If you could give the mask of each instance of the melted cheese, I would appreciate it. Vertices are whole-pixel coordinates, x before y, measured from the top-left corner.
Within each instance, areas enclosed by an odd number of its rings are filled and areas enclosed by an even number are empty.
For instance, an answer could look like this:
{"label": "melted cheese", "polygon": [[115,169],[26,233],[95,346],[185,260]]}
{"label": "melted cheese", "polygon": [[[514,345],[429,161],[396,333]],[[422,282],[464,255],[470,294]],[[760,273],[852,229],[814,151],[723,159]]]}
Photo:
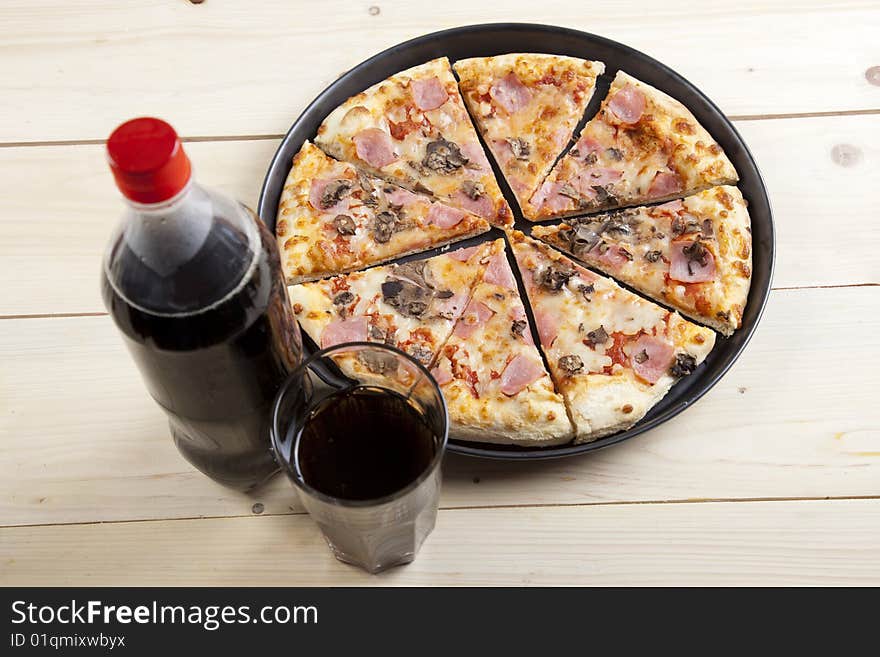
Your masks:
{"label": "melted cheese", "polygon": [[[372,194],[361,188],[357,170],[351,165],[335,161],[307,141],[295,158],[280,199],[276,233],[284,271],[289,283],[300,282],[366,267],[415,251],[423,250],[487,231],[490,227],[485,220],[470,213],[456,225],[445,229],[427,221],[428,212],[436,202],[425,196],[409,193],[390,183],[373,178],[365,177],[373,189]],[[309,193],[314,180],[350,180],[354,188],[338,205],[323,211],[312,206]],[[391,204],[390,196],[400,202],[402,223],[384,244],[375,239],[376,215]],[[333,226],[334,218],[341,214],[347,215],[354,225],[354,235],[341,235]]]}
{"label": "melted cheese", "polygon": [[[558,389],[564,396],[577,430],[576,442],[586,442],[630,426],[636,422],[666,394],[676,379],[667,372],[653,385],[638,377],[630,366],[626,345],[622,363],[612,357],[617,333],[623,342],[633,342],[641,332],[672,345],[676,353],[690,354],[700,364],[714,345],[714,334],[711,330],[697,326],[622,288],[611,280],[587,271],[545,246],[518,233],[512,233],[512,239],[517,260],[540,331],[543,317],[556,326],[555,338],[542,344]],[[548,268],[574,273],[558,291],[551,291],[538,283]],[[608,334],[607,339],[593,346],[588,335],[601,327]],[[574,361],[584,366],[574,373],[569,365]]]}
{"label": "melted cheese", "polygon": [[[508,396],[500,390],[504,370],[514,358],[521,357],[540,364],[542,360],[536,346],[527,342],[524,336],[529,334],[529,327],[525,326],[523,335],[517,336],[512,333],[512,322],[525,317],[525,310],[517,292],[483,279],[474,290],[471,302],[483,304],[492,312],[491,316],[465,339],[454,332],[440,353],[435,367],[454,374],[452,380],[442,386],[452,424],[450,433],[457,438],[508,444],[547,445],[559,444],[571,440],[573,432],[562,398],[554,389],[552,381],[547,373],[514,395]],[[497,240],[492,247],[493,254],[504,252],[504,240]],[[465,322],[469,319],[464,315],[458,322]]]}
{"label": "melted cheese", "polygon": [[[425,188],[438,197],[463,208],[460,194],[463,183],[478,183],[495,208],[488,220],[505,225],[512,223],[511,212],[501,193],[464,106],[448,61],[445,56],[399,73],[349,99],[330,113],[319,128],[315,142],[334,157],[352,162],[381,177],[412,189]],[[398,159],[377,170],[358,158],[353,136],[368,128],[376,128],[388,134]],[[441,137],[458,145],[471,162],[448,173],[434,172],[421,166],[428,144]],[[436,109],[422,112],[415,106],[409,87],[411,80],[429,78],[437,76],[448,94],[448,100]],[[402,139],[394,139],[390,121],[400,125],[409,122],[414,126]]]}
{"label": "melted cheese", "polygon": [[[653,87],[619,71],[597,115],[586,124],[578,140],[593,140],[602,146],[592,153],[590,163],[585,162],[588,153],[580,153],[576,146],[554,168],[545,182],[548,187],[568,184],[576,188],[578,178],[602,170],[620,172],[620,179],[601,183],[608,194],[590,198],[570,199],[564,207],[551,209],[546,206],[523,208],[526,216],[533,219],[544,219],[651,201],[660,201],[700,191],[714,185],[734,183],[739,179],[735,169],[718,145],[684,105]],[[617,92],[628,84],[644,93],[646,105],[639,121],[632,125],[622,123],[607,106]],[[648,195],[651,184],[658,173],[678,174],[682,183],[682,189],[673,193],[655,196]]]}
{"label": "melted cheese", "polygon": [[[508,54],[492,57],[467,59],[456,62],[454,67],[459,77],[463,97],[481,132],[521,206],[527,203],[571,138],[574,130],[594,92],[597,76],[604,72],[604,64],[571,57],[540,54]],[[512,72],[529,91],[530,98],[527,104],[512,114],[492,98],[490,91],[493,85]],[[523,139],[529,150],[528,155],[518,159],[511,151],[508,139]]]}
{"label": "melted cheese", "polygon": [[[538,226],[533,231],[533,235],[571,254],[587,264],[608,273],[652,297],[671,305],[688,316],[705,323],[729,335],[740,325],[750,285],[751,265],[751,243],[750,220],[744,199],[737,187],[724,186],[712,188],[684,199],[679,217],[681,223],[700,227],[677,237],[673,237],[672,214],[644,207],[606,215],[598,215],[553,226]],[[672,244],[677,239],[698,239],[713,256],[716,268],[716,280],[684,285],[669,277]],[[560,235],[561,230],[582,225],[598,232],[608,219],[618,219],[628,227],[628,232],[609,230],[601,231],[600,240],[592,249],[572,250],[572,244]],[[604,258],[601,249],[607,247],[613,253],[614,247],[622,247],[633,256],[632,260]],[[702,227],[707,220],[711,226],[710,235],[702,234]],[[654,254],[650,261],[647,254]]]}

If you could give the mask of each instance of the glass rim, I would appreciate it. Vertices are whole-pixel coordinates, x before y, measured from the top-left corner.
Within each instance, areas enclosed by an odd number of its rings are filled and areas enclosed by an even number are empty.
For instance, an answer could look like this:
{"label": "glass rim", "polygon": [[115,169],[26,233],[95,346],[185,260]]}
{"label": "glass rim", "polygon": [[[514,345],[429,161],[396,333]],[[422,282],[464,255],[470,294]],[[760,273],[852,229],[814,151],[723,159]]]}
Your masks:
{"label": "glass rim", "polygon": [[[378,342],[358,341],[341,343],[315,351],[287,376],[278,391],[272,405],[270,429],[271,447],[275,459],[297,488],[311,496],[329,504],[346,507],[363,508],[376,507],[398,500],[417,488],[434,473],[442,460],[448,443],[449,423],[447,404],[439,385],[428,369],[424,365],[402,350],[394,346]],[[308,484],[294,466],[291,460],[284,459],[276,446],[282,442],[279,427],[281,406],[296,381],[301,380],[311,364],[326,358],[334,351],[341,351],[364,347],[388,351],[402,358],[415,366],[431,385],[439,401],[442,410],[443,434],[435,454],[431,461],[419,476],[403,488],[381,497],[362,500],[354,500],[337,497],[324,493]],[[295,455],[297,435],[291,447],[291,455]],[[352,379],[357,384],[361,384],[356,379]]]}

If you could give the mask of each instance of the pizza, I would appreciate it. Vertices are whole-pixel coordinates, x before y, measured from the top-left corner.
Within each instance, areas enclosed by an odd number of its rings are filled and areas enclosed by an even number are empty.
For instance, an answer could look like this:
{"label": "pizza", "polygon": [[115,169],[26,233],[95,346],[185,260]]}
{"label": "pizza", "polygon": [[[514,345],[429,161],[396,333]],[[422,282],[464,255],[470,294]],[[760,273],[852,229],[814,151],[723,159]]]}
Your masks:
{"label": "pizza", "polygon": [[739,177],[722,149],[680,102],[621,71],[616,76],[596,116],[587,123],[573,148],[559,161],[522,212],[533,221],[671,199],[701,191],[712,186],[735,184]]}
{"label": "pizza", "polygon": [[[362,347],[334,357],[342,373],[367,385],[378,384],[405,392],[430,372],[444,394],[454,439],[530,447],[589,442],[633,426],[682,378],[696,371],[714,347],[717,331],[727,337],[742,325],[752,274],[750,217],[732,165],[721,148],[681,103],[620,70],[597,113],[573,139],[605,67],[601,62],[547,54],[515,53],[456,61],[454,73],[445,56],[400,72],[352,97],[331,112],[295,158],[281,196],[275,230],[294,313],[304,332],[321,348],[352,342],[383,343],[404,351],[424,367],[403,364]],[[527,220],[561,219],[531,228],[532,238],[512,229],[514,216],[495,178],[474,123]],[[451,243],[489,231],[493,225],[504,229],[506,237],[447,252]],[[440,249],[434,257],[400,258],[430,249]]]}
{"label": "pizza", "polygon": [[318,128],[316,144],[335,158],[353,163],[374,175],[399,184],[413,191],[427,192],[446,202],[479,215],[497,225],[512,226],[512,212],[503,196],[463,103],[448,60],[443,57],[398,73],[350,98],[334,110]]}
{"label": "pizza", "polygon": [[295,157],[281,196],[276,226],[276,234],[284,272],[289,284],[294,284],[360,269],[411,253],[425,250],[487,231],[491,227],[484,219],[464,210],[448,205],[363,173],[351,165],[334,160],[307,141]]}
{"label": "pizza", "polygon": [[688,197],[656,206],[634,208],[567,220],[554,226],[535,226],[532,235],[570,254],[588,265],[599,269],[652,298],[674,307],[685,315],[710,326],[727,336],[740,327],[751,280],[751,243],[750,220],[745,201],[737,187],[719,186]]}
{"label": "pizza", "polygon": [[575,442],[587,442],[632,426],[659,402],[677,380],[693,372],[713,348],[715,335],[711,329],[699,326],[621,287],[610,279],[591,272],[549,247],[518,232],[512,232],[509,237],[534,315],[541,344],[558,390],[563,395],[576,429]]}
{"label": "pizza", "polygon": [[[456,321],[467,305],[472,289],[488,261],[489,244],[483,244],[424,259],[376,267],[371,269],[289,287],[288,291],[294,313],[302,328],[321,349],[347,342],[380,342],[397,347],[428,368],[452,331]],[[357,361],[340,365],[346,374],[359,378],[375,370],[370,363]]]}
{"label": "pizza", "polygon": [[492,244],[488,263],[449,339],[440,351],[432,372],[446,399],[450,421],[450,435],[458,439],[516,445],[545,446],[569,442],[573,436],[573,429],[561,397],[555,390],[540,353],[534,343],[525,310],[505,252],[504,240],[499,239]]}
{"label": "pizza", "polygon": [[604,70],[604,63],[557,55],[521,53],[460,60],[454,64],[464,100],[477,126],[523,210],[531,210],[529,200],[546,177],[554,163],[573,137],[573,133],[593,95],[597,78]]}

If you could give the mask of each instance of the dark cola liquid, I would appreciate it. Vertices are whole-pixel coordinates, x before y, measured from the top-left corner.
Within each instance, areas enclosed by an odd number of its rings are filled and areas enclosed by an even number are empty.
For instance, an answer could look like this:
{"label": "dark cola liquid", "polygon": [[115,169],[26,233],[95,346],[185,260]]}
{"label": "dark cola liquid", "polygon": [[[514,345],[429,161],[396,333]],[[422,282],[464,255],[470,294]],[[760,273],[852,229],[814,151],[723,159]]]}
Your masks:
{"label": "dark cola liquid", "polygon": [[[262,249],[242,261],[242,245],[247,243],[240,229],[222,217],[216,217],[202,247],[170,276],[156,275],[122,242],[113,259],[117,285],[111,285],[104,270],[102,277],[102,290],[106,306],[119,327],[153,397],[167,413],[174,441],[185,458],[203,473],[224,484],[242,490],[253,488],[278,470],[269,448],[269,411],[274,396],[288,372],[298,364],[302,355],[300,335],[289,305],[272,234],[256,218]],[[194,299],[219,299],[202,310],[188,311]],[[149,312],[158,304],[172,312]]]}
{"label": "dark cola liquid", "polygon": [[299,437],[295,457],[297,469],[305,482],[319,491],[333,497],[351,500],[366,500],[379,498],[397,492],[413,482],[428,469],[436,453],[438,440],[421,413],[402,396],[392,391],[364,386],[342,391],[323,400],[310,412]]}

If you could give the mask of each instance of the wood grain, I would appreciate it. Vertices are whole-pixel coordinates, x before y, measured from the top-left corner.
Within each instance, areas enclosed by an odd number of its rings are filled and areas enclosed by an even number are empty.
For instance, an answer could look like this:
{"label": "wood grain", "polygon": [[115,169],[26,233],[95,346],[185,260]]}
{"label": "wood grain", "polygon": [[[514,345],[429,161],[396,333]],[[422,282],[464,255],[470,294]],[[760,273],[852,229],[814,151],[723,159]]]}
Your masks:
{"label": "wood grain", "polygon": [[436,528],[414,563],[374,577],[335,561],[308,516],[192,520],[0,529],[0,581],[10,585],[230,585],[533,585],[788,585],[820,584],[880,585],[880,500],[849,500],[845,501],[721,503],[461,510],[440,511]]}
{"label": "wood grain", "polygon": [[452,0],[415,7],[405,0],[377,0],[378,15],[369,15],[367,3],[333,0],[311,3],[270,0],[255,3],[211,2],[195,5],[179,0],[76,0],[59,1],[4,0],[4,37],[0,52],[0,142],[105,138],[114,125],[135,115],[156,114],[169,119],[185,136],[282,134],[309,101],[340,74],[376,52],[410,38],[453,26],[508,20],[564,25],[600,34],[640,49],[669,65],[700,87],[726,112],[734,115],[880,109],[880,93],[865,77],[866,69],[880,63],[875,39],[880,10],[875,1],[802,0],[796,4],[778,0],[716,4],[673,0],[658,2],[600,0],[574,9],[570,4],[508,0],[501,11],[492,3]]}
{"label": "wood grain", "polygon": [[[780,291],[772,293],[764,321],[742,358],[706,398],[664,426],[614,448],[583,457],[539,463],[493,462],[452,456],[446,460],[442,507],[625,502],[680,499],[851,496],[880,495],[880,406],[876,404],[875,355],[880,353],[880,333],[867,329],[880,323],[880,287]],[[149,398],[108,317],[0,321],[0,463],[0,525],[14,525],[251,514],[254,502],[263,503],[266,515],[301,511],[290,485],[281,476],[252,497],[230,492],[192,470],[173,448],[162,413]]]}
{"label": "wood grain", "polygon": [[[880,115],[746,122],[738,125],[763,171],[775,211],[778,246],[775,286],[842,285],[880,282],[880,231],[864,229],[875,222],[875,206],[864,190],[880,188],[880,144],[869,136],[880,132]],[[99,145],[0,148],[0,193],[5,206],[0,218],[0,280],[16,282],[0,295],[0,315],[103,312],[97,283],[102,252],[123,207],[106,166],[103,150]],[[186,144],[200,180],[255,206],[265,171],[278,143],[272,141],[227,141]],[[858,158],[845,167],[832,159],[833,148],[843,143],[858,149]]]}

